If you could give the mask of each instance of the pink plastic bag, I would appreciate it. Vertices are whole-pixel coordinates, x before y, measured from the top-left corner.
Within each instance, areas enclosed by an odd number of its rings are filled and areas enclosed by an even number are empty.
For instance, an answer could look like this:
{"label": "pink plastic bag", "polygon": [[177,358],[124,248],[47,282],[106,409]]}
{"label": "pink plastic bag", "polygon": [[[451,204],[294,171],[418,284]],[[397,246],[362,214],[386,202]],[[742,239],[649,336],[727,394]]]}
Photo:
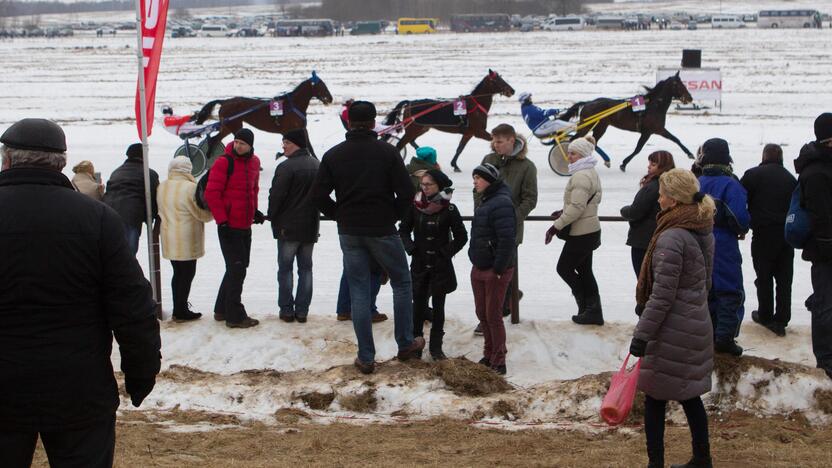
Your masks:
{"label": "pink plastic bag", "polygon": [[639,373],[641,362],[641,358],[630,371],[627,370],[627,365],[630,357],[629,353],[618,373],[613,375],[609,389],[601,404],[600,414],[603,420],[612,426],[618,425],[625,421],[632,407],[637,387]]}

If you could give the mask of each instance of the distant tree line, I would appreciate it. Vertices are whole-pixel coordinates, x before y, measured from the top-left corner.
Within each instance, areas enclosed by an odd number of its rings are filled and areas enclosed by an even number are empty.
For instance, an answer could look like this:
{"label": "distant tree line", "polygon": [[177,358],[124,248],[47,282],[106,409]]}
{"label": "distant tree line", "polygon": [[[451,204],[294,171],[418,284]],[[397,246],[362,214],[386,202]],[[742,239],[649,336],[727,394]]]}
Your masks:
{"label": "distant tree line", "polygon": [[427,17],[448,20],[451,15],[467,13],[500,13],[525,15],[532,14],[552,14],[563,15],[582,12],[586,0],[322,0],[320,8],[308,7],[299,12],[305,17],[319,16],[338,20],[387,19],[402,17]]}
{"label": "distant tree line", "polygon": [[[56,1],[30,1],[0,0],[0,17],[69,13],[80,13],[106,11],[114,11],[135,10],[135,0],[120,0],[86,1],[67,3]],[[170,0],[170,11],[177,9],[186,8],[228,7],[259,4],[263,4],[264,0]],[[270,0],[273,5],[281,6],[291,3],[296,3],[301,0]]]}

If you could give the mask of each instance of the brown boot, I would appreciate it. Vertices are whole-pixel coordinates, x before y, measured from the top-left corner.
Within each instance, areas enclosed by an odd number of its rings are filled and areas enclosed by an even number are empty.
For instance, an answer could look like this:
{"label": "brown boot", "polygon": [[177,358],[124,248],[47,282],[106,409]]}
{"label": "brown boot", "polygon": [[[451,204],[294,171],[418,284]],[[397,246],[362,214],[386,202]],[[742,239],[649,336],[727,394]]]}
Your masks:
{"label": "brown boot", "polygon": [[420,358],[425,345],[425,341],[423,337],[414,337],[412,344],[408,347],[404,349],[399,351],[397,355],[398,360],[402,361],[406,361],[412,358]]}
{"label": "brown boot", "polygon": [[247,317],[238,323],[226,322],[226,326],[229,328],[249,328],[257,326],[259,323],[259,321],[250,317]]}

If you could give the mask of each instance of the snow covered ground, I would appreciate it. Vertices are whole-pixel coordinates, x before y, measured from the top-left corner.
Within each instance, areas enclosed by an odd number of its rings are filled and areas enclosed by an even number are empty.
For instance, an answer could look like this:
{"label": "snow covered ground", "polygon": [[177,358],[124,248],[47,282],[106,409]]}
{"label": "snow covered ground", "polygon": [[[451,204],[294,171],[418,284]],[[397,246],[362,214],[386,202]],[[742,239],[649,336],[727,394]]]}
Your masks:
{"label": "snow covered ground", "polygon": [[[789,169],[802,143],[813,139],[812,122],[819,113],[831,110],[832,43],[830,30],[763,30],[705,31],[677,31],[471,34],[416,37],[379,36],[312,39],[167,39],[157,90],[157,104],[171,104],[178,113],[189,113],[213,99],[238,95],[268,97],[290,90],[316,69],[339,104],[350,97],[372,100],[383,113],[405,98],[452,97],[469,92],[491,67],[518,91],[532,91],[538,104],[560,107],[597,96],[626,97],[655,82],[655,68],[680,64],[682,48],[702,48],[703,66],[721,67],[724,76],[723,107],[703,114],[671,113],[667,127],[692,150],[711,136],[728,139],[738,174],[757,164],[764,143],[783,144]],[[243,296],[250,315],[266,320],[255,330],[229,330],[209,320],[223,265],[213,224],[207,230],[207,256],[200,260],[190,302],[209,319],[190,325],[163,324],[164,368],[175,364],[227,376],[249,368],[319,373],[351,362],[355,351],[350,323],[335,322],[334,311],[342,262],[334,223],[324,223],[315,254],[315,290],[309,324],[285,324],[276,318],[276,247],[269,227],[255,227],[252,259]],[[137,140],[132,111],[136,71],[135,36],[122,35],[112,38],[77,37],[65,39],[0,42],[5,72],[0,78],[0,129],[25,116],[57,119],[67,132],[70,166],[83,159],[92,160],[105,179],[122,161],[125,147]],[[631,268],[625,223],[604,223],[603,243],[594,260],[608,326],[582,329],[568,321],[575,308],[568,290],[554,271],[561,244],[542,245],[547,223],[527,223],[524,243],[520,250],[521,312],[522,324],[508,327],[508,381],[522,387],[614,370],[625,356],[633,324],[635,276]],[[749,320],[756,303],[749,240],[743,243],[747,319],[738,341],[753,355],[814,366],[808,327],[810,318],[802,303],[811,290],[807,263],[796,259],[792,325],[786,339],[774,338]],[[454,259],[461,288],[448,298],[447,354],[478,359],[480,341],[470,335],[475,323],[466,254]],[[690,163],[674,144],[654,136],[626,173],[601,167],[604,194],[600,214],[613,215],[634,196],[650,151],[669,149],[681,167]],[[566,179],[553,174],[546,162],[547,148],[532,140],[530,157],[538,166],[540,197],[534,215],[546,215],[560,207]],[[309,110],[309,132],[319,155],[343,138],[337,105],[326,107],[314,101]],[[459,161],[464,173],[451,175],[457,188],[454,200],[466,216],[472,213],[470,171],[488,150],[486,141],[471,141]],[[264,209],[281,138],[256,130],[255,147],[263,162],[260,202]],[[151,164],[165,179],[167,163],[180,141],[157,126],[150,140]],[[506,121],[527,134],[516,99],[499,97],[492,109],[490,126]],[[186,386],[164,384],[148,401],[168,408],[185,399],[207,397]],[[611,129],[601,141],[616,163],[633,149],[638,135]],[[418,142],[438,148],[440,163],[447,167],[459,137],[430,131]],[[379,360],[395,355],[391,321],[375,326]],[[169,263],[162,264],[164,307],[170,310]],[[378,303],[382,312],[392,313],[391,288],[383,287]],[[426,399],[414,388],[394,399]],[[439,413],[452,413],[453,404],[445,400]],[[147,263],[144,243],[138,258]],[[222,409],[221,400],[204,406]],[[813,376],[809,387],[823,385]]]}

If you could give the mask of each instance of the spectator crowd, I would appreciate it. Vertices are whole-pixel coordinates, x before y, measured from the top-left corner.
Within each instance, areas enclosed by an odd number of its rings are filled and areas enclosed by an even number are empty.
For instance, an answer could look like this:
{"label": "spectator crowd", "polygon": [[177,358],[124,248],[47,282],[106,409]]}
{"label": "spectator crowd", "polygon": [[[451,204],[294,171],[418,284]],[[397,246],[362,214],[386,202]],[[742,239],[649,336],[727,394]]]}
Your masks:
{"label": "spectator crowd", "polygon": [[[469,232],[453,199],[456,188],[437,162],[436,149],[422,146],[406,167],[397,149],[377,137],[375,105],[353,100],[345,110],[346,139],[317,159],[304,128],[283,134],[283,162],[275,169],[264,214],[258,205],[260,166],[252,130],[240,129],[199,184],[187,156],[172,159],[164,182],[150,170],[151,206],[146,205],[142,144],[129,145],[125,161],[104,184],[90,161],[76,163],[71,181],[61,173],[67,162],[65,133],[54,121],[21,119],[2,133],[0,184],[0,253],[5,261],[0,276],[0,376],[0,466],[28,466],[39,434],[52,464],[71,459],[80,466],[111,466],[115,437],[116,384],[110,359],[113,337],[120,347],[126,390],[136,407],[152,391],[160,365],[160,337],[150,288],[135,257],[142,228],[149,216],[159,226],[163,256],[172,263],[173,322],[190,322],[203,317],[188,301],[198,259],[205,255],[205,223],[215,221],[225,270],[211,315],[231,329],[257,327],[241,299],[251,255],[253,225],[269,222],[277,247],[277,304],[282,321],[306,323],[313,297],[313,249],[319,238],[320,213],[336,222],[344,264],[336,317],[352,323],[359,349],[353,365],[365,375],[376,371],[372,323],[388,319],[374,305],[381,283],[392,285],[394,333],[399,360],[422,359],[425,346],[434,361],[442,360],[446,297],[457,289],[460,278],[451,260],[467,246],[478,334],[483,336],[482,366],[506,375],[507,336],[504,319],[521,298],[516,249],[524,240],[524,221],[538,204],[537,169],[527,156],[527,141],[506,123],[492,128],[491,150],[472,172],[474,210]],[[823,113],[814,122],[815,140],[804,145],[794,163],[797,179],[785,168],[782,147],[766,144],[759,165],[737,176],[728,141],[716,137],[703,142],[692,170],[678,168],[670,152],[653,152],[631,203],[620,209],[629,226],[627,241],[638,283],[633,300],[638,318],[629,352],[642,360],[638,386],[646,395],[644,420],[650,466],[664,466],[664,421],[667,400],[681,401],[691,431],[693,459],[686,466],[711,466],[707,416],[700,396],[710,391],[714,352],[740,357],[744,350],[738,341],[748,299],[743,283],[740,244],[750,231],[757,300],[750,319],[780,338],[786,335],[790,320],[795,246],[811,267],[812,295],[804,302],[811,315],[812,345],[817,364],[832,379],[832,118],[832,113]],[[574,295],[576,324],[601,327],[605,321],[592,261],[602,242],[598,208],[603,199],[603,183],[595,168],[600,161],[593,137],[575,137],[567,147],[570,178],[544,241],[563,240],[556,271]],[[801,213],[809,220],[800,246],[785,235]]]}

